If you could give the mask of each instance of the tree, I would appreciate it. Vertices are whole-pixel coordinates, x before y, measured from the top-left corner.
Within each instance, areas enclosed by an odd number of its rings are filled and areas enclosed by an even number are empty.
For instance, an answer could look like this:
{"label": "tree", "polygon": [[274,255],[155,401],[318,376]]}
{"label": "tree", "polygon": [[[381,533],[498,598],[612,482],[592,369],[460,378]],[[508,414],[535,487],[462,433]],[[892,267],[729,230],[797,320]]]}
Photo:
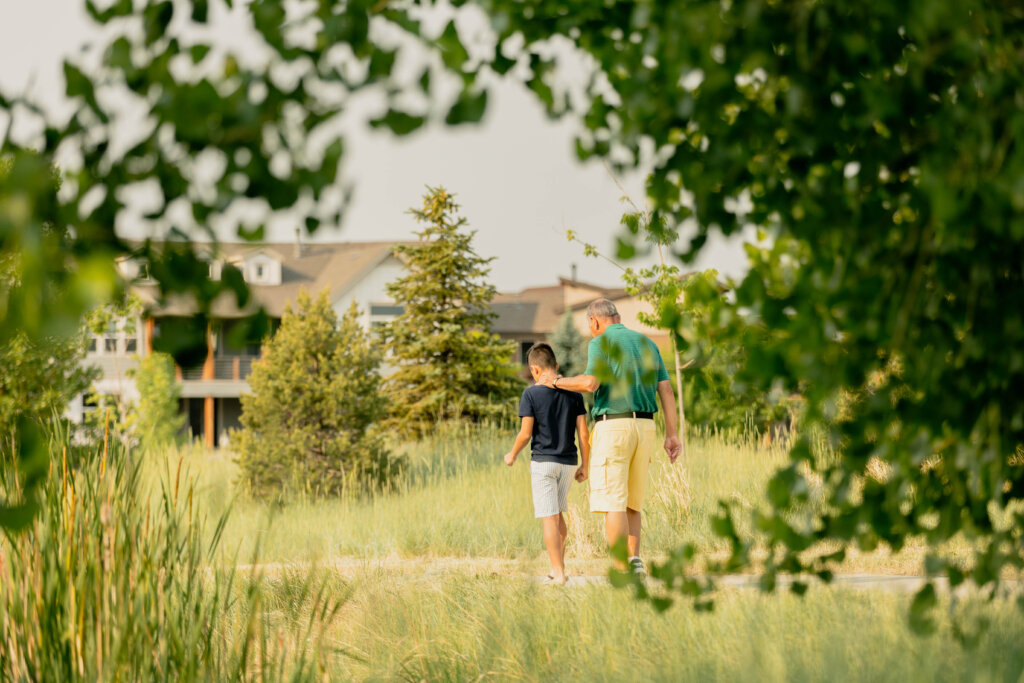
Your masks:
{"label": "tree", "polygon": [[18,448],[14,441],[18,419],[29,419],[38,423],[46,423],[63,415],[72,399],[87,390],[97,375],[96,369],[82,365],[86,347],[84,335],[68,340],[57,338],[33,344],[26,335],[17,335],[0,348],[0,434],[4,435],[0,450],[10,455]]}
{"label": "tree", "polygon": [[134,378],[139,397],[136,403],[129,408],[129,427],[144,447],[154,449],[174,443],[184,428],[185,416],[179,412],[180,387],[175,379],[174,362],[169,355],[162,353],[153,353],[141,359],[138,367],[134,372]]}
{"label": "tree", "polygon": [[566,311],[548,340],[554,350],[560,366],[561,373],[565,376],[572,376],[584,373],[587,365],[587,341],[577,328],[571,311]]}
{"label": "tree", "polygon": [[380,485],[399,470],[399,462],[391,457],[375,427],[384,410],[379,392],[381,355],[371,337],[361,328],[359,311],[354,303],[339,323],[325,289],[314,301],[303,288],[293,305],[287,306],[278,331],[265,344],[263,358],[254,365],[249,381],[253,393],[242,396],[242,429],[234,436],[243,477],[255,495],[263,496],[301,491],[317,494],[333,494]]}
{"label": "tree", "polygon": [[452,194],[440,187],[425,194],[422,208],[410,212],[427,227],[418,233],[419,244],[396,246],[396,254],[405,261],[408,274],[387,286],[388,293],[404,312],[385,327],[383,333],[393,371],[384,384],[389,406],[389,421],[402,432],[423,434],[439,421],[454,419],[476,420],[501,414],[522,387],[513,360],[514,346],[489,331],[494,314],[488,308],[496,289],[485,281],[491,260],[476,255],[471,244],[476,231],[464,231],[468,219],[460,216]]}

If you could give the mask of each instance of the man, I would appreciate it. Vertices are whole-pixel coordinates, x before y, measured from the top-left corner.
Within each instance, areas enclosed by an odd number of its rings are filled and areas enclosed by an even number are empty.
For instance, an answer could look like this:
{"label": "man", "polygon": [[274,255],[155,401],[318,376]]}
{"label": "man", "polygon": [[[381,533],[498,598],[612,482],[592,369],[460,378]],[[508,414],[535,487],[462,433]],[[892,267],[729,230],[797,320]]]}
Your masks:
{"label": "man", "polygon": [[666,430],[664,447],[671,463],[675,462],[682,450],[678,436],[674,396],[669,377],[657,347],[649,338],[622,325],[615,305],[607,299],[599,299],[589,305],[587,311],[588,327],[593,338],[588,346],[588,365],[584,374],[573,377],[555,377],[546,381],[547,386],[570,391],[594,393],[593,416],[596,422],[592,435],[590,471],[591,511],[605,514],[606,535],[609,545],[614,545],[623,535],[628,537],[629,569],[640,576],[647,575],[640,556],[641,514],[650,460],[656,448],[657,437],[653,416],[658,411],[656,396],[661,398]]}

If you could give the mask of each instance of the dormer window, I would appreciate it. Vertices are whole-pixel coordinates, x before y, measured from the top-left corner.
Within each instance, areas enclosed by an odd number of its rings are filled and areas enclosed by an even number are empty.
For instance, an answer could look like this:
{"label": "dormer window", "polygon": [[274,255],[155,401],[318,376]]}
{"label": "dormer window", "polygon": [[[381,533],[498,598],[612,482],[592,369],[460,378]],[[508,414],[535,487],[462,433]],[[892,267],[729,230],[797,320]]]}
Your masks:
{"label": "dormer window", "polygon": [[281,284],[281,261],[270,251],[261,251],[246,256],[239,265],[243,270],[246,280],[255,284],[275,286]]}

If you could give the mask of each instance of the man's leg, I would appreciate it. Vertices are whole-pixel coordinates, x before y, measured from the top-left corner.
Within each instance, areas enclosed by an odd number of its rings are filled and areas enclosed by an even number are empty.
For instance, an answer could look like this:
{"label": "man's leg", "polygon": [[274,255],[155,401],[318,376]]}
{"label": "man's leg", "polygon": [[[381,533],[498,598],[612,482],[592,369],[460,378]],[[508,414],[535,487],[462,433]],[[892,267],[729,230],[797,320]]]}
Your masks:
{"label": "man's leg", "polygon": [[628,525],[628,551],[630,557],[640,557],[640,548],[642,517],[641,511],[627,508],[626,514]]}
{"label": "man's leg", "polygon": [[561,531],[560,527],[564,528],[564,520],[560,523],[561,513],[542,517],[542,525],[544,541],[552,568],[552,578],[557,583],[562,584],[566,582],[564,567],[564,536]]}
{"label": "man's leg", "polygon": [[[622,538],[628,536],[630,530],[626,512],[620,511],[605,512],[605,521],[606,535],[609,547],[614,547],[617,542]],[[616,559],[614,563],[616,568],[621,571],[625,571],[627,567],[626,563]]]}
{"label": "man's leg", "polygon": [[639,559],[641,548],[642,510],[649,473],[651,456],[656,447],[657,433],[653,420],[636,420],[637,438],[637,446],[630,463],[627,507],[628,541],[628,554],[635,571],[643,572],[643,566]]}

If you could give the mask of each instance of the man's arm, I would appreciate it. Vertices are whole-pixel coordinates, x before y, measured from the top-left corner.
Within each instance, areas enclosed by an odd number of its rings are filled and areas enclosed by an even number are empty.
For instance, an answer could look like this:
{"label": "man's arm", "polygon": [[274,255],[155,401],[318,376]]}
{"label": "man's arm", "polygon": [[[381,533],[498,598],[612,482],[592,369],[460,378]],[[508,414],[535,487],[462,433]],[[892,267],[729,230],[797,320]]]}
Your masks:
{"label": "man's arm", "polygon": [[[596,376],[586,374],[569,377],[557,377],[557,388],[581,393],[586,392],[594,392],[600,387],[600,383]],[[556,380],[554,376],[545,377],[542,383],[550,388],[555,388]]]}
{"label": "man's arm", "polygon": [[582,461],[581,467],[577,471],[575,475],[576,481],[581,482],[585,481],[589,475],[590,449],[590,441],[586,415],[579,415],[577,418],[577,433],[579,442]]}
{"label": "man's arm", "polygon": [[513,447],[504,457],[505,463],[509,466],[513,465],[519,453],[531,440],[535,418],[531,416],[522,417],[521,428],[515,439]]}
{"label": "man's arm", "polygon": [[664,447],[671,463],[675,463],[681,452],[682,447],[678,435],[676,409],[674,395],[670,380],[663,380],[658,383],[657,392],[661,400],[662,408],[665,424],[666,437]]}

